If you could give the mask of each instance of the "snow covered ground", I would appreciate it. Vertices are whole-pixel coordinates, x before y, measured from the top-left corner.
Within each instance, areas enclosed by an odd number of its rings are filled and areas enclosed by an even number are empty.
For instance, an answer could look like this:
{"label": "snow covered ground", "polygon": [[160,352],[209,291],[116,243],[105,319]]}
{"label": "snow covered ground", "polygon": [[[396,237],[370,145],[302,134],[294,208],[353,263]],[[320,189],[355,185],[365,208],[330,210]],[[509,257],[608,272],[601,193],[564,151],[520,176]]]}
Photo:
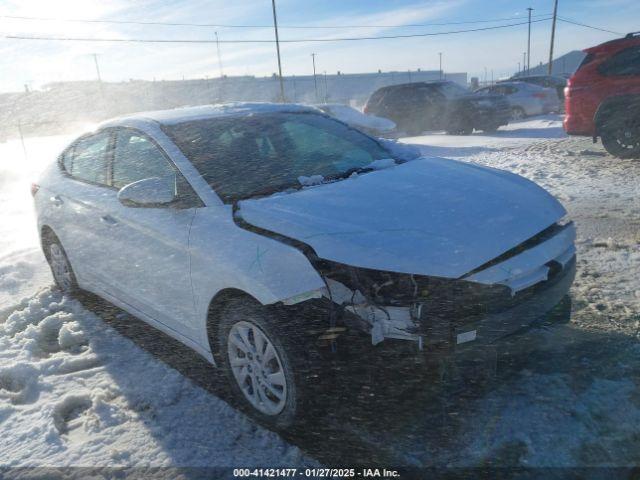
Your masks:
{"label": "snow covered ground", "polygon": [[[433,397],[420,389],[383,409],[363,407],[376,418],[364,420],[347,407],[344,416],[332,411],[318,418],[323,434],[312,431],[285,439],[255,424],[227,404],[215,371],[123,313],[106,314],[51,290],[51,278],[38,247],[28,183],[69,139],[63,136],[26,139],[26,158],[19,140],[0,145],[0,356],[0,466],[239,466],[310,465],[341,460],[356,462],[365,458],[393,465],[462,466],[492,465],[555,466],[628,466],[640,464],[640,206],[640,161],[612,159],[588,139],[564,137],[558,116],[546,116],[515,123],[494,133],[459,136],[432,134],[403,140],[421,145],[425,153],[506,169],[533,179],[562,200],[578,227],[578,274],[573,290],[572,322],[549,331],[540,330],[513,345],[518,354],[504,362],[494,383],[459,394]],[[360,397],[371,403],[386,398],[365,387]]]}

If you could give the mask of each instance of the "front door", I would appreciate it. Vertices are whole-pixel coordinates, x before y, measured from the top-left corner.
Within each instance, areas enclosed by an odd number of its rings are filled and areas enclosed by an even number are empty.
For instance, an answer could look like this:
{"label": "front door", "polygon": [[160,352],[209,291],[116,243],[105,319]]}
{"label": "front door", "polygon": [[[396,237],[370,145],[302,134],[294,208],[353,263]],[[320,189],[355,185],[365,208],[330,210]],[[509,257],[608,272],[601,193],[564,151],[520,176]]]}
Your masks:
{"label": "front door", "polygon": [[[190,259],[188,249],[189,231],[195,212],[192,195],[187,195],[188,185],[164,152],[146,135],[131,129],[117,129],[115,136],[115,144],[109,181],[114,188],[106,220],[109,226],[109,247],[105,252],[108,278],[110,287],[117,298],[149,316],[166,327],[192,340],[196,338],[193,294],[190,275]],[[168,178],[175,186],[176,200],[170,204],[162,206],[142,207],[125,206],[117,200],[117,190],[133,182],[151,177]]]}

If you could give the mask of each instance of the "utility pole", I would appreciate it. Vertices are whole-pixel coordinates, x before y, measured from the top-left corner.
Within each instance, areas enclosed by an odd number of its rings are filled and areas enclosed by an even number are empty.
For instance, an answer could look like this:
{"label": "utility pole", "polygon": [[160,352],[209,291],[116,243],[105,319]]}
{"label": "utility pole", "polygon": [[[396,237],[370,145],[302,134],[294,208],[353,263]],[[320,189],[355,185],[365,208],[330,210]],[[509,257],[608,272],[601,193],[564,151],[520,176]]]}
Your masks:
{"label": "utility pole", "polygon": [[279,44],[276,9],[275,0],[272,0],[272,5],[274,25],[276,44],[278,65],[279,77],[281,102],[284,103],[285,99],[283,79],[282,72],[280,51]]}
{"label": "utility pole", "polygon": [[218,32],[216,31],[215,33],[216,43],[218,62],[220,74],[220,78],[223,78],[224,74],[223,73],[223,69],[221,59],[220,48],[219,43]]}
{"label": "utility pole", "polygon": [[316,75],[316,71],[315,58],[316,55],[317,54],[313,53],[311,54],[313,66],[313,74],[315,93],[316,103],[320,102],[319,101],[318,96],[318,91]]}
{"label": "utility pole", "polygon": [[92,55],[94,59],[95,66],[97,74],[97,78],[100,83],[102,83],[100,70],[99,67],[97,56],[98,55],[94,53]]}
{"label": "utility pole", "polygon": [[442,52],[440,52],[438,53],[439,57],[439,75],[441,81],[443,77],[442,64]]}
{"label": "utility pole", "polygon": [[530,7],[527,8],[528,12],[528,33],[527,54],[527,74],[529,73],[530,69],[530,59],[531,37],[531,13],[533,9]]}
{"label": "utility pole", "polygon": [[548,70],[548,75],[552,75],[552,69],[553,55],[554,45],[555,33],[557,14],[558,0],[554,0],[554,9],[553,13],[552,26],[549,57]]}
{"label": "utility pole", "polygon": [[522,70],[523,76],[526,70],[527,58],[527,52],[523,52],[523,65]]}
{"label": "utility pole", "polygon": [[325,70],[324,73],[324,79],[325,95],[324,104],[328,103],[328,91],[327,78],[327,74]]}

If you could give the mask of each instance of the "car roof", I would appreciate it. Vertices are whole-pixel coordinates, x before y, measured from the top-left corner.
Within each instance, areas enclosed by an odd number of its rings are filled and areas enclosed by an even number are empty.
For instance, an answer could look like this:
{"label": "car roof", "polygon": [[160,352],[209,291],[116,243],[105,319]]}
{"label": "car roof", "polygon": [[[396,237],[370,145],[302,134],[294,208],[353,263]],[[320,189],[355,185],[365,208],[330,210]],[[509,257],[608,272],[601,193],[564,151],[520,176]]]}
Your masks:
{"label": "car roof", "polygon": [[640,45],[640,32],[633,32],[628,34],[624,37],[611,40],[589,48],[582,50],[587,53],[606,52],[615,52],[624,48],[633,46]]}
{"label": "car roof", "polygon": [[260,115],[272,113],[321,113],[316,107],[297,104],[264,103],[252,102],[236,102],[223,104],[207,105],[135,113],[122,116],[103,122],[99,128],[151,124],[171,125],[191,121],[222,117]]}
{"label": "car roof", "polygon": [[385,90],[407,88],[421,86],[439,86],[448,84],[455,83],[455,82],[443,80],[434,80],[432,81],[426,81],[398,84],[382,87],[378,90]]}
{"label": "car roof", "polygon": [[551,75],[542,74],[539,74],[535,75],[527,75],[515,77],[515,78],[522,79],[541,78],[558,78],[557,76]]}
{"label": "car roof", "polygon": [[529,83],[524,81],[516,80],[508,80],[506,81],[501,81],[496,83],[496,85],[502,85],[500,86],[509,85],[517,86],[519,87],[533,89],[543,89],[545,88],[541,86],[536,84]]}

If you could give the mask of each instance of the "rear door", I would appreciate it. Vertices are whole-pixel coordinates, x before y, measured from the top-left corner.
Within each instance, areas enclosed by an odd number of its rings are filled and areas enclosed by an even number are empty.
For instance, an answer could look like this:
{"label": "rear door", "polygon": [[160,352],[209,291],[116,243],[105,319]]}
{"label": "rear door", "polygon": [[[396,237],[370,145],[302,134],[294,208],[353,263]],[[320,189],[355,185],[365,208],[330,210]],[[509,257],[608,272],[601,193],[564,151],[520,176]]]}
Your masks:
{"label": "rear door", "polygon": [[[105,242],[106,246],[102,255],[110,260],[106,263],[105,272],[114,295],[120,300],[140,311],[171,330],[189,339],[195,339],[194,302],[190,275],[189,232],[196,207],[200,205],[196,195],[165,152],[148,136],[134,129],[121,128],[115,131],[114,151],[110,171],[110,183],[114,190],[107,210],[109,234]],[[142,207],[125,206],[117,200],[117,190],[136,181],[153,177],[168,178],[175,186],[176,198],[173,203],[164,206]]]}

